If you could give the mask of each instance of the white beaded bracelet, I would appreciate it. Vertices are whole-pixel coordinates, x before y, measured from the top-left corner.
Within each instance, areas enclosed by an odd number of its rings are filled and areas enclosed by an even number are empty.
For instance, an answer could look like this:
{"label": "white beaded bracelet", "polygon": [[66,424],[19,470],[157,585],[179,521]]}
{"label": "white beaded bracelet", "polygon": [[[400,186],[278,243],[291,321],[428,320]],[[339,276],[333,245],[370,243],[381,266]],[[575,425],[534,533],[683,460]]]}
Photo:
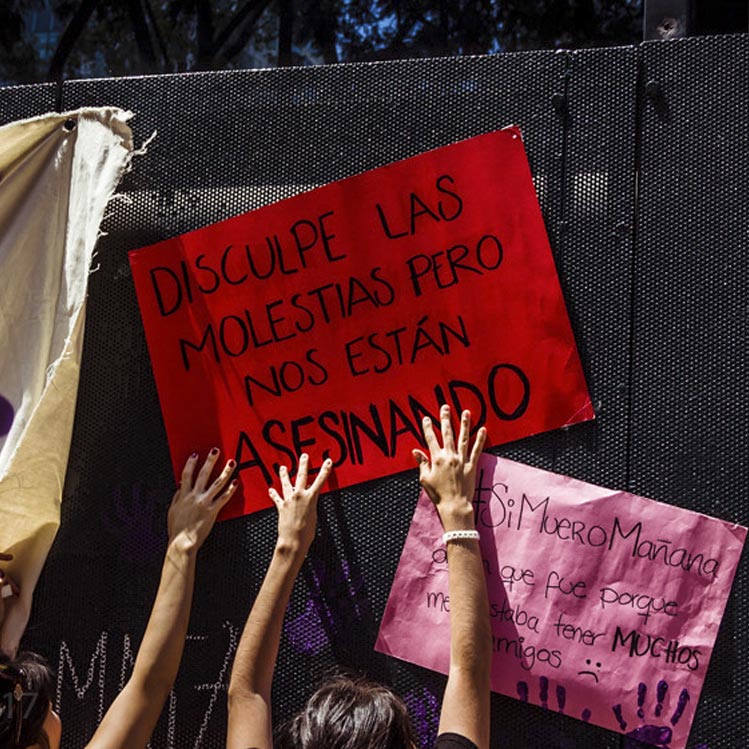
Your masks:
{"label": "white beaded bracelet", "polygon": [[474,530],[455,530],[446,532],[443,535],[443,543],[447,544],[449,541],[466,539],[475,540],[479,540],[480,537],[478,531]]}

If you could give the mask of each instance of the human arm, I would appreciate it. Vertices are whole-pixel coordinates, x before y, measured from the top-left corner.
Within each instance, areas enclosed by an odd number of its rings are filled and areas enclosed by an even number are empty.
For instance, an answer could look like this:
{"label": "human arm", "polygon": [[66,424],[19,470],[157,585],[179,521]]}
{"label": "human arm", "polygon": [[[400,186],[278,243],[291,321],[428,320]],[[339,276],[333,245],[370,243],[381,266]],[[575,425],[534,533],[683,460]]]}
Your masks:
{"label": "human arm", "polygon": [[[450,604],[450,664],[439,724],[439,733],[452,732],[469,738],[481,749],[488,749],[490,729],[490,679],[492,647],[488,597],[480,548],[477,539],[460,539],[447,542],[448,580]],[[419,466],[420,481],[436,508],[445,531],[476,530],[472,502],[475,486],[477,464],[487,435],[483,428],[479,430],[469,455],[470,413],[463,411],[457,446],[454,441],[449,406],[443,405],[440,412],[442,443],[441,447],[430,419],[424,418],[423,429],[430,455],[414,449],[414,456]]]}
{"label": "human arm", "polygon": [[296,481],[292,487],[287,468],[282,466],[279,471],[282,495],[272,488],[268,490],[278,512],[278,538],[268,570],[244,628],[232,670],[228,695],[228,718],[227,749],[272,749],[271,687],[280,640],[283,619],[294,582],[315,535],[318,494],[332,467],[330,459],[325,461],[313,483],[307,489],[308,455],[301,455]]}
{"label": "human arm", "polygon": [[212,528],[218,513],[235,491],[236,481],[225,488],[235,464],[229,460],[218,478],[210,483],[210,477],[218,457],[218,449],[213,449],[194,480],[197,457],[194,453],[184,467],[180,485],[171,503],[168,518],[169,540],[163,564],[159,588],[130,679],[111,706],[88,745],[88,749],[134,749],[146,746],[176,678],[184,646],[192,600],[197,552]]}

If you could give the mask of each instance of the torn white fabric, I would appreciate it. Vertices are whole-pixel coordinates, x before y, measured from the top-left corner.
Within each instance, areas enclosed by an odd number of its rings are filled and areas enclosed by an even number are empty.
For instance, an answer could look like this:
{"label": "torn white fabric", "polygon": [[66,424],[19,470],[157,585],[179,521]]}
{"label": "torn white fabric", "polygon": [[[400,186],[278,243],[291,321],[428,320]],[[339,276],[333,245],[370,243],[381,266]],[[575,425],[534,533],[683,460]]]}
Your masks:
{"label": "torn white fabric", "polygon": [[127,123],[132,114],[116,108],[96,108],[43,116],[0,127],[0,552],[11,552],[15,558],[3,568],[20,585],[20,596],[9,601],[0,635],[0,647],[13,654],[30,615],[32,593],[57,530],[77,394],[89,269],[104,210],[132,156],[132,135]]}

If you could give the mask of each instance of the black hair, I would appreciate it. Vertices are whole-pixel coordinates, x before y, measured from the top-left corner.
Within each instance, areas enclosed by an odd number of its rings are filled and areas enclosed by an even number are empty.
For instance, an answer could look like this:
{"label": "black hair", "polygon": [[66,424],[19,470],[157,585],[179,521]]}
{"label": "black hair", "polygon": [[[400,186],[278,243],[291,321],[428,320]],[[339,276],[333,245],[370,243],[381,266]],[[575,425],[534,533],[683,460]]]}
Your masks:
{"label": "black hair", "polygon": [[300,713],[281,726],[276,732],[274,742],[275,749],[405,749],[418,744],[403,700],[385,686],[358,676],[339,674],[329,678],[309,699]]}
{"label": "black hair", "polygon": [[[29,652],[22,652],[12,659],[0,651],[0,666],[6,674],[17,674],[16,681],[23,694],[20,701],[9,700],[8,704],[12,708],[3,713],[0,725],[0,749],[22,749],[37,744],[44,749],[49,749],[49,741],[43,726],[54,698],[54,674],[46,660],[40,655]],[[20,711],[21,723],[19,740],[16,742],[16,711]]]}

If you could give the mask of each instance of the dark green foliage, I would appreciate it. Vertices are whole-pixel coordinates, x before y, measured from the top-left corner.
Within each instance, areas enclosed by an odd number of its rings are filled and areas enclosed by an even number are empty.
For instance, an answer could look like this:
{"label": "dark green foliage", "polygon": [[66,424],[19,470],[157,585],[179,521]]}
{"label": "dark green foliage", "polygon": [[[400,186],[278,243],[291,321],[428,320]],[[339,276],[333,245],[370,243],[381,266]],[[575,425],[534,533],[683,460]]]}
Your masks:
{"label": "dark green foliage", "polygon": [[4,80],[15,83],[31,83],[36,81],[35,69],[36,55],[34,47],[27,34],[24,19],[24,12],[27,8],[37,6],[38,2],[24,2],[24,0],[6,0],[0,3],[0,83]]}

